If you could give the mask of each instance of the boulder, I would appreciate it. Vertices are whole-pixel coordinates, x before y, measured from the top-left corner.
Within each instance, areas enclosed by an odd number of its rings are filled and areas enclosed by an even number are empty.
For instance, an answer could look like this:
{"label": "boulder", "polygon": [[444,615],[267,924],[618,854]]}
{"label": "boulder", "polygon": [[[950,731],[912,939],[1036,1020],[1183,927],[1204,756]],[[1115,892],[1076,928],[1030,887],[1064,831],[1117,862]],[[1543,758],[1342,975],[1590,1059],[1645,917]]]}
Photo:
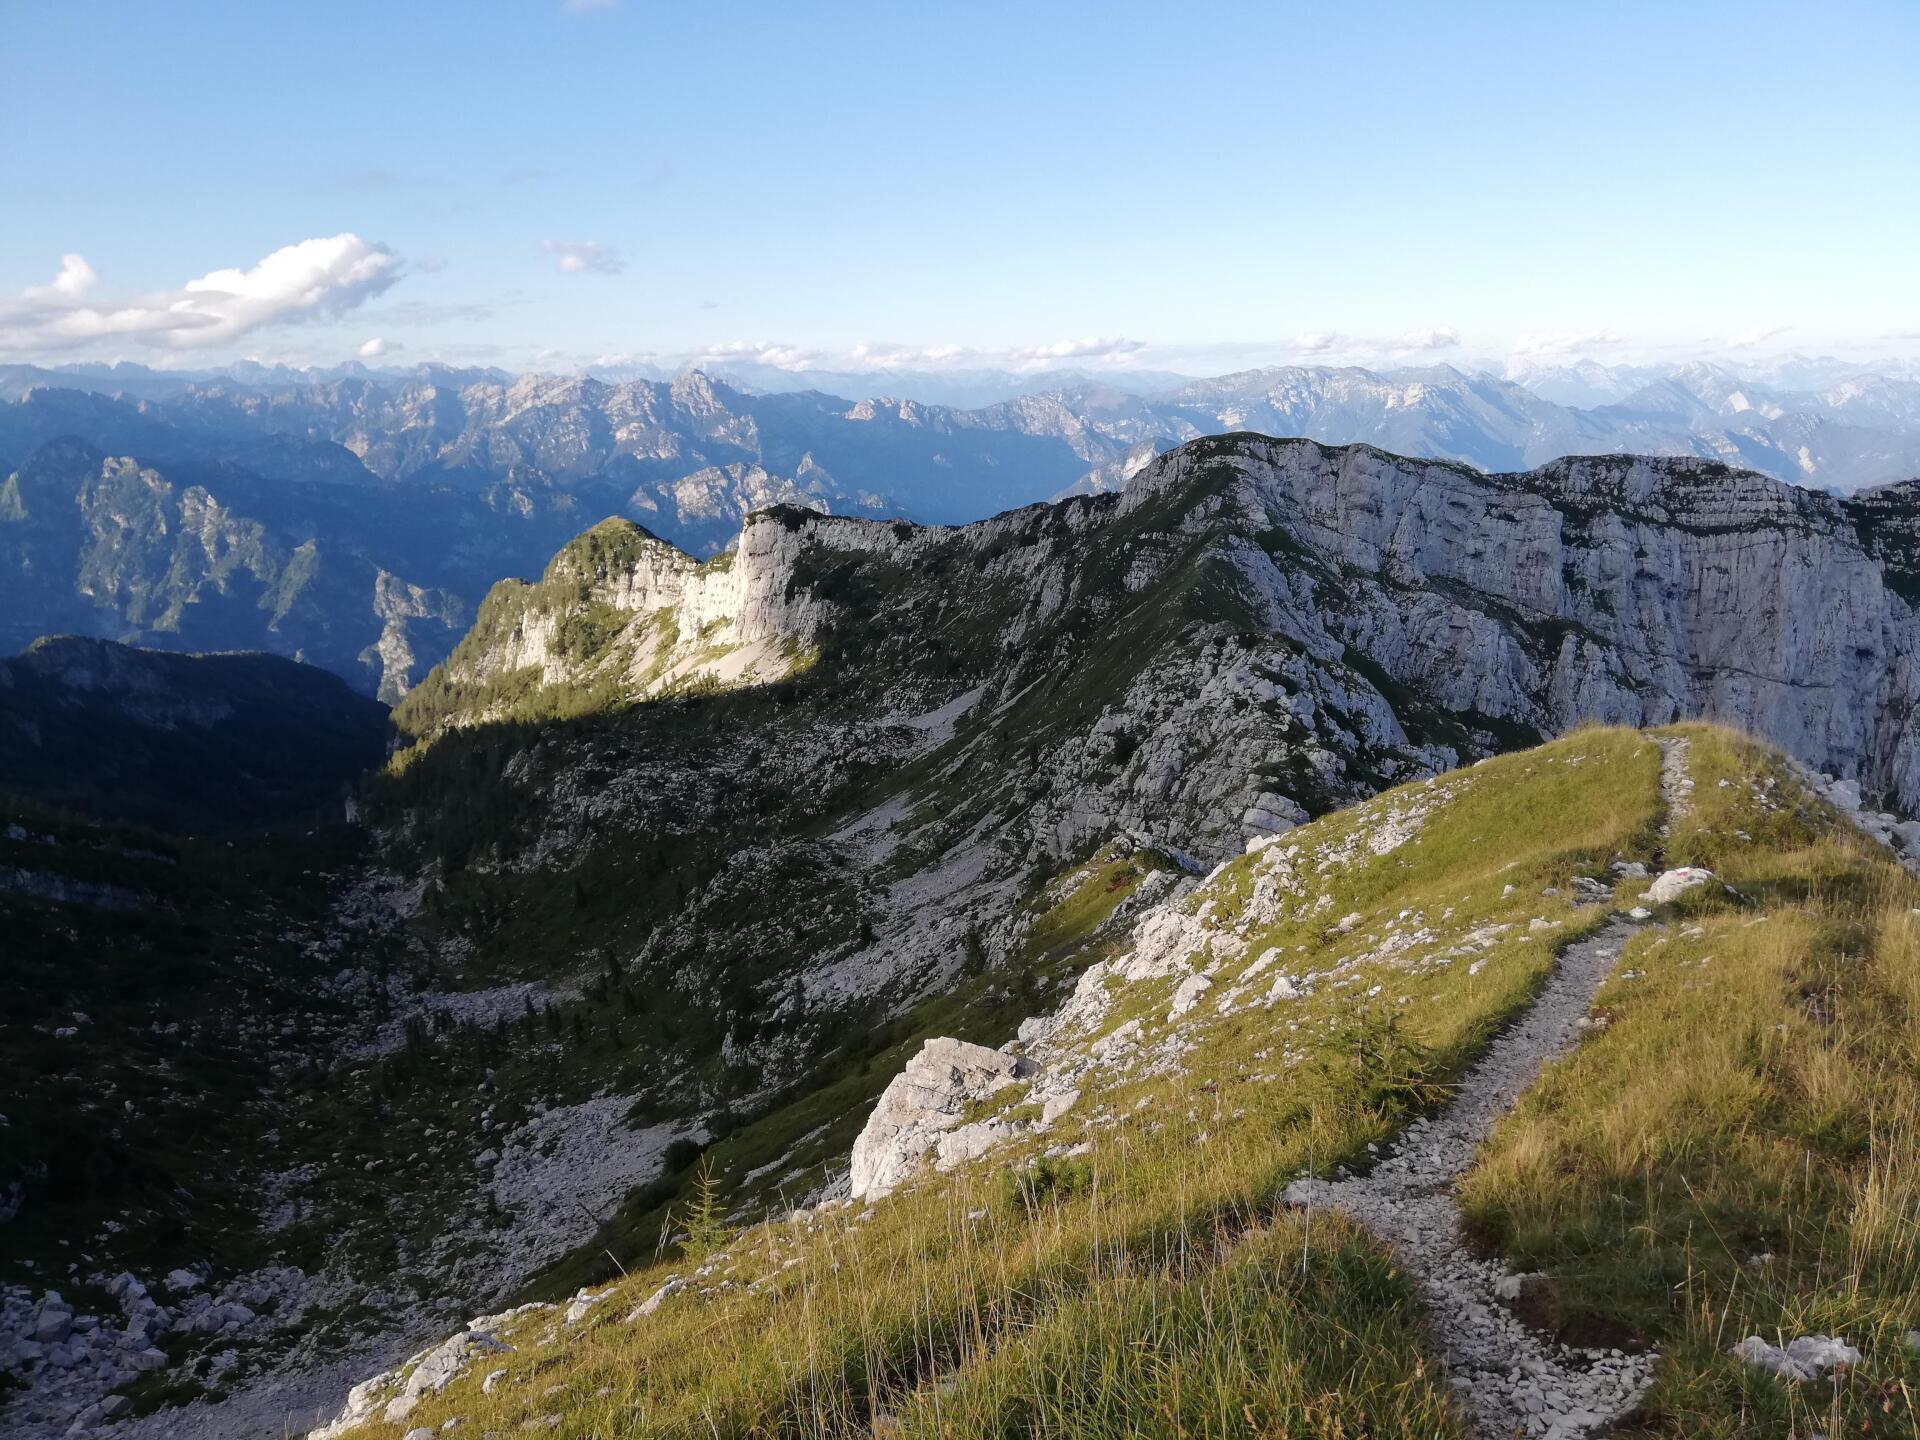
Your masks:
{"label": "boulder", "polygon": [[307,1440],[330,1440],[359,1426],[373,1414],[380,1402],[380,1396],[396,1383],[397,1377],[394,1372],[385,1372],[357,1383],[349,1389],[345,1405],[332,1422],[310,1433]]}
{"label": "boulder", "polygon": [[1193,974],[1182,980],[1174,992],[1167,1019],[1171,1022],[1178,1019],[1192,1010],[1198,1003],[1200,998],[1212,985],[1212,980],[1204,974]]}
{"label": "boulder", "polygon": [[966,1105],[1036,1072],[1038,1067],[1029,1061],[954,1038],[930,1038],[884,1091],[854,1146],[851,1159],[851,1196],[856,1199],[884,1196],[912,1174],[943,1134],[959,1126]]}
{"label": "boulder", "polygon": [[389,1402],[382,1412],[382,1419],[389,1424],[401,1424],[419,1405],[419,1396],[412,1394],[402,1394]]}
{"label": "boulder", "polygon": [[[464,1372],[472,1355],[510,1349],[491,1334],[476,1330],[461,1330],[443,1340],[422,1354],[407,1377],[400,1394],[387,1403],[382,1413],[384,1421],[393,1424],[402,1423],[417,1406],[422,1396],[438,1393]],[[374,1390],[391,1382],[392,1376],[381,1376],[357,1386],[350,1392],[348,1406],[333,1427],[350,1428],[349,1416],[366,1414],[372,1408]]]}
{"label": "boulder", "polygon": [[1714,882],[1716,878],[1711,871],[1696,867],[1681,867],[1662,872],[1639,898],[1643,901],[1652,904],[1664,904],[1673,902],[1685,894]]}
{"label": "boulder", "polygon": [[668,1277],[665,1283],[626,1317],[627,1322],[631,1323],[652,1315],[666,1299],[691,1285],[691,1280],[674,1275]]}
{"label": "boulder", "polygon": [[57,1345],[67,1339],[72,1332],[73,1314],[63,1306],[43,1303],[34,1320],[28,1338],[45,1345]]}
{"label": "boulder", "polygon": [[1834,1337],[1819,1335],[1800,1336],[1783,1348],[1774,1346],[1757,1335],[1751,1335],[1732,1347],[1730,1353],[1749,1364],[1793,1381],[1811,1380],[1830,1370],[1857,1365],[1862,1357],[1859,1350]]}
{"label": "boulder", "polygon": [[564,1323],[571,1325],[576,1324],[583,1320],[598,1302],[613,1292],[610,1288],[596,1294],[584,1289],[578,1292],[564,1313]]}
{"label": "boulder", "polygon": [[1004,1140],[1025,1131],[1027,1127],[996,1117],[962,1126],[937,1136],[935,1143],[935,1169],[944,1172],[988,1152]]}

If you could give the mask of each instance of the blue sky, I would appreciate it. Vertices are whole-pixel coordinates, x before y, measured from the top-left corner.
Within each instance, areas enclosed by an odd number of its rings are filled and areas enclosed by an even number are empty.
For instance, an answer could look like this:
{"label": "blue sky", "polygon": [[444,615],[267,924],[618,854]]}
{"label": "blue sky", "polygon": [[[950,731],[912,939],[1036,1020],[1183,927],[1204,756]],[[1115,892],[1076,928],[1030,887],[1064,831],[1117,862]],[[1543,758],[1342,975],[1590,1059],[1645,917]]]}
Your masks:
{"label": "blue sky", "polygon": [[385,361],[448,360],[564,368],[610,357],[686,357],[765,346],[785,364],[1035,364],[1077,353],[1087,363],[1220,369],[1254,361],[1586,353],[1605,359],[1778,347],[1874,354],[1920,352],[1920,5],[1885,4],[705,5],[467,2],[458,4],[7,4],[0,11],[0,83],[11,117],[0,159],[0,356],[196,364],[248,355],[332,364],[379,340]]}

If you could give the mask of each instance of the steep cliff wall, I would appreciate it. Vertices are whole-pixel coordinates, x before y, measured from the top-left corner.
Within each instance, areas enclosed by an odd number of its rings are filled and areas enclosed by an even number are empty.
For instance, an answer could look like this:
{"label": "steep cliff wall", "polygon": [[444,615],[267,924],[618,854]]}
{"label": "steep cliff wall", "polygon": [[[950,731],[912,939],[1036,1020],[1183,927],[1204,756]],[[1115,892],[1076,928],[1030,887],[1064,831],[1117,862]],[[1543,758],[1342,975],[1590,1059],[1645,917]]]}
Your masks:
{"label": "steep cliff wall", "polygon": [[1914,531],[1904,485],[1844,502],[1701,460],[1612,457],[1565,459],[1524,475],[1496,476],[1372,451],[1253,439],[1196,442],[1143,474],[1122,502],[1130,506],[1201,475],[1224,487],[1247,529],[1278,527],[1296,554],[1239,553],[1249,580],[1267,600],[1274,626],[1324,632],[1446,707],[1555,732],[1587,719],[1642,725],[1701,715],[1760,733],[1814,766],[1860,780],[1910,809],[1920,801],[1920,762],[1911,721],[1920,630],[1895,561]]}

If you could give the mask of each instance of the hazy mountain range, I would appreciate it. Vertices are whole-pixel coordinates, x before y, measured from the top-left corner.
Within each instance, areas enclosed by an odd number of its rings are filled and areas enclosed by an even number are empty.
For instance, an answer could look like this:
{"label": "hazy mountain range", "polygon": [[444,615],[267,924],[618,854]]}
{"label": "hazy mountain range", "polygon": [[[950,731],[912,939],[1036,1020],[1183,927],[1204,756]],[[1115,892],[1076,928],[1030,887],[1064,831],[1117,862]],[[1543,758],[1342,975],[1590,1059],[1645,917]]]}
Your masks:
{"label": "hazy mountain range", "polygon": [[[1537,366],[1506,376],[1441,367],[1392,371],[1289,367],[1194,380],[1176,376],[888,372],[881,377],[744,371],[735,385],[696,370],[666,379],[531,375],[439,368],[305,372],[253,365],[184,374],[132,366],[0,367],[0,582],[9,593],[0,644],[13,649],[49,632],[69,631],[171,648],[259,648],[310,660],[394,700],[447,652],[494,579],[535,572],[562,541],[605,516],[622,516],[699,556],[719,551],[750,511],[781,503],[834,513],[956,524],[1057,495],[1117,489],[1156,453],[1201,435],[1246,429],[1458,461],[1489,471],[1525,469],[1559,456],[1617,452],[1704,457],[1815,488],[1846,492],[1920,474],[1920,379],[1898,366],[1882,374],[1809,359],[1746,373],[1703,363],[1673,369]],[[823,380],[1004,396],[967,409],[920,398],[848,399],[821,390],[768,387]]]}

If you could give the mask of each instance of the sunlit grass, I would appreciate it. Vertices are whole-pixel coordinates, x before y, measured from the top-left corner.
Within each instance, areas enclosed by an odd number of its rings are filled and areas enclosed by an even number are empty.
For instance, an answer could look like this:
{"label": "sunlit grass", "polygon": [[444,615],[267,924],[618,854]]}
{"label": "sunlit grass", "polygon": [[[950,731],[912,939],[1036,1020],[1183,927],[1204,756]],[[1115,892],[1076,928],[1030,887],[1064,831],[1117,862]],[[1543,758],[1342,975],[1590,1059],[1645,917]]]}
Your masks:
{"label": "sunlit grass", "polygon": [[[1463,1193],[1470,1220],[1519,1267],[1550,1274],[1549,1320],[1572,1334],[1660,1344],[1665,1355],[1639,1424],[1646,1433],[1718,1436],[1829,1433],[1915,1435],[1920,1358],[1903,1340],[1920,1319],[1920,1149],[1915,1146],[1920,1083],[1919,887],[1879,850],[1801,792],[1771,753],[1726,732],[1691,726],[1695,810],[1671,838],[1669,862],[1709,866],[1739,893],[1688,896],[1672,925],[1638,936],[1595,1003],[1608,1028],[1543,1078],[1491,1140]],[[1725,1352],[1751,1332],[1778,1343],[1809,1332],[1841,1335],[1865,1353],[1863,1366],[1833,1383],[1791,1384],[1744,1365]]]}
{"label": "sunlit grass", "polygon": [[[1396,793],[1285,837],[1306,890],[1275,907],[1256,856],[1229,865],[1188,902],[1218,956],[1213,1001],[1268,949],[1286,970],[1319,976],[1304,998],[1225,1013],[1204,1000],[1178,1032],[1193,1045],[1172,1068],[1103,1071],[1062,1126],[878,1203],[751,1227],[653,1315],[627,1322],[626,1311],[690,1263],[674,1260],[633,1276],[570,1333],[546,1313],[519,1328],[505,1383],[483,1397],[470,1376],[408,1418],[410,1426],[458,1416],[485,1431],[555,1421],[557,1435],[1460,1435],[1406,1278],[1350,1225],[1278,1212],[1274,1196],[1292,1175],[1354,1163],[1440,1095],[1546,976],[1553,951],[1601,919],[1570,902],[1574,876],[1605,877],[1614,857],[1652,859],[1659,818],[1656,749],[1631,733],[1591,732]],[[1847,1433],[1912,1436],[1917,1357],[1902,1341],[1920,1318],[1920,915],[1920,887],[1791,784],[1768,754],[1726,733],[1692,727],[1695,812],[1667,840],[1667,861],[1709,865],[1739,893],[1690,895],[1633,940],[1595,1005],[1603,1026],[1534,1088],[1496,1135],[1464,1188],[1469,1221],[1518,1268],[1550,1275],[1540,1319],[1574,1340],[1660,1346],[1663,1364],[1638,1424],[1646,1433],[1712,1435]],[[1747,1332],[1779,1339],[1815,1332],[1844,1335],[1869,1358],[1836,1382],[1791,1387],[1725,1354]],[[1118,987],[1101,1031],[1138,1019],[1148,1041],[1165,1039],[1171,977]],[[1008,1186],[1005,1169],[1072,1141],[1092,1143],[1071,1185]],[[1416,834],[1382,855],[1348,843],[1424,806]]]}

